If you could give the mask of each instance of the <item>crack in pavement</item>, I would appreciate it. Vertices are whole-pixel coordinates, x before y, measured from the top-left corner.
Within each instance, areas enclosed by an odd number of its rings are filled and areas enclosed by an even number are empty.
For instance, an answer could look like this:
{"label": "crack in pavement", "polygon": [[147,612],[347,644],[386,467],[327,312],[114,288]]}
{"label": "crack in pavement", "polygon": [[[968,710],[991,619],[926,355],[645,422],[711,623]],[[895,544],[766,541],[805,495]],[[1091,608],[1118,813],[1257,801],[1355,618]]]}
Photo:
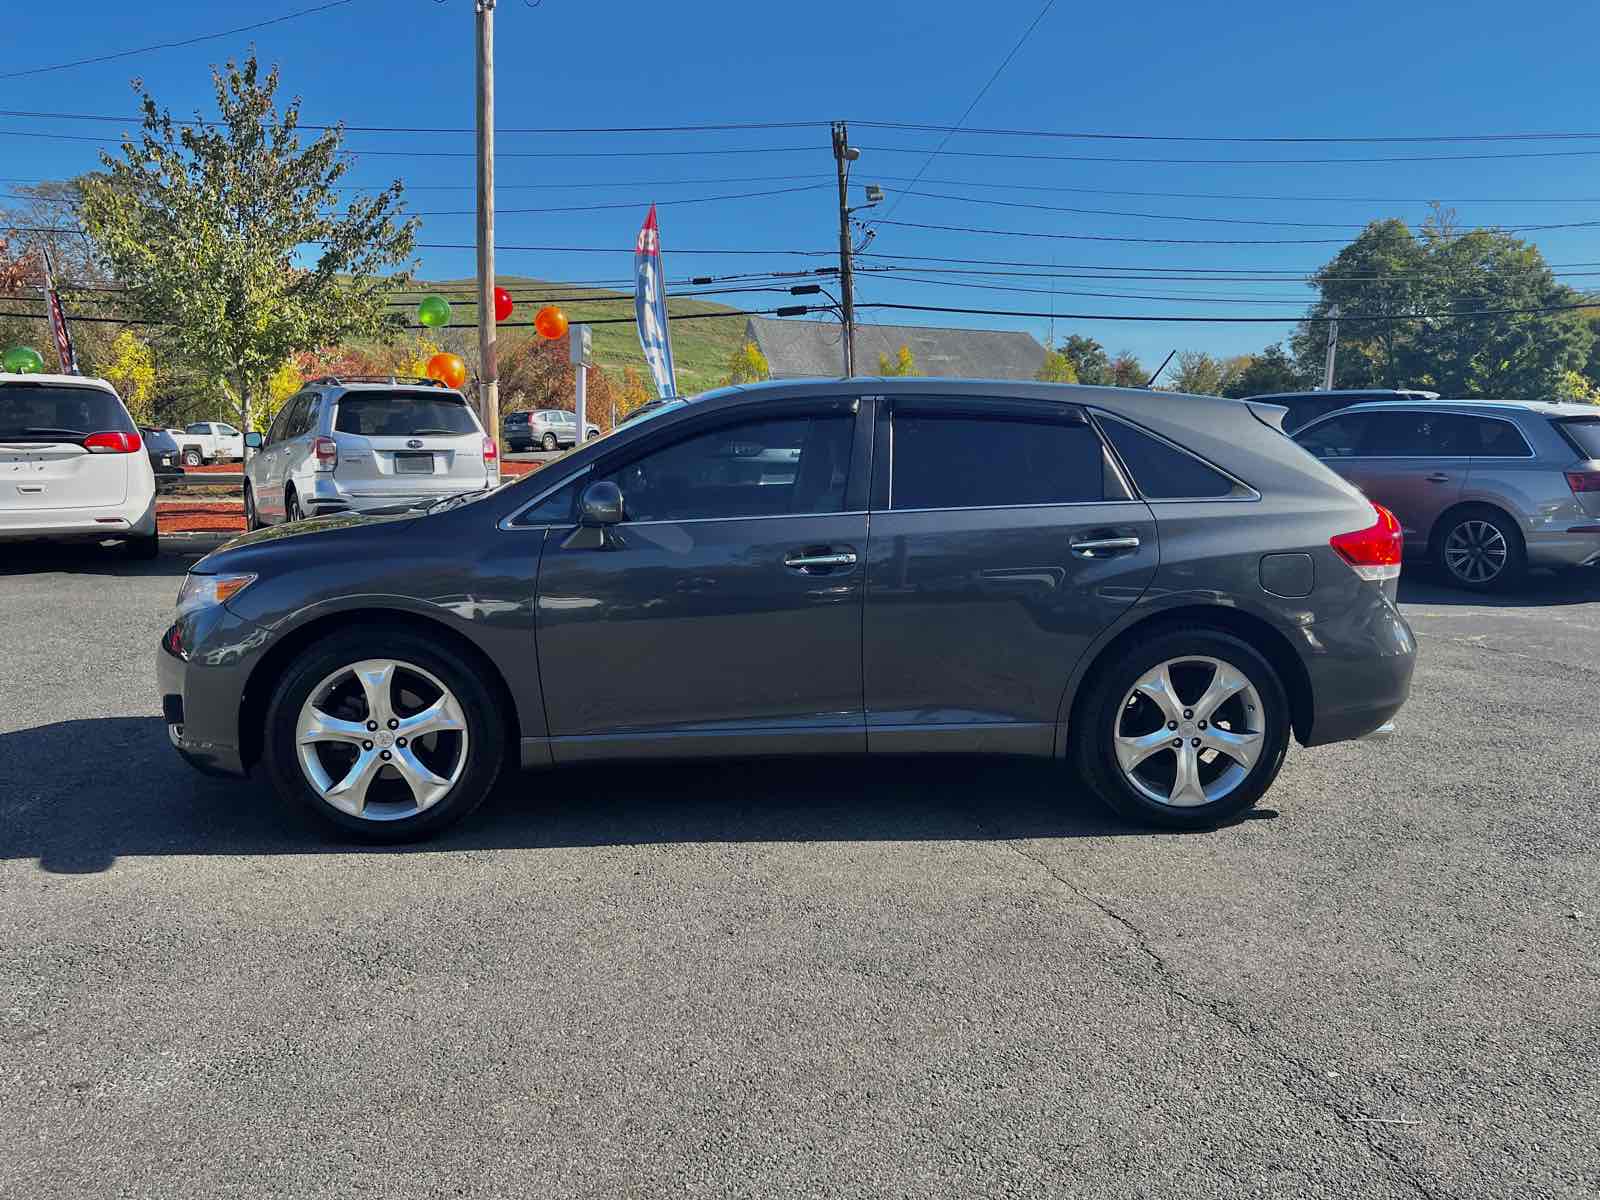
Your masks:
{"label": "crack in pavement", "polygon": [[[1173,997],[1221,1022],[1257,1050],[1292,1068],[1321,1088],[1323,1080],[1314,1066],[1262,1038],[1248,1023],[1226,1010],[1220,1003],[1194,995],[1185,989],[1179,976],[1136,923],[1076,884],[1040,857],[1022,848],[1014,840],[996,839],[978,818],[969,813],[969,819],[990,841],[1043,870],[1053,880],[1128,932],[1136,948],[1149,960]],[[1374,1139],[1371,1123],[1360,1120],[1362,1114],[1347,1112],[1335,1103],[1308,1094],[1298,1097],[1325,1108],[1344,1129],[1358,1136],[1366,1147],[1391,1167],[1393,1173],[1425,1200],[1441,1200],[1454,1194],[1434,1191],[1392,1150]]]}

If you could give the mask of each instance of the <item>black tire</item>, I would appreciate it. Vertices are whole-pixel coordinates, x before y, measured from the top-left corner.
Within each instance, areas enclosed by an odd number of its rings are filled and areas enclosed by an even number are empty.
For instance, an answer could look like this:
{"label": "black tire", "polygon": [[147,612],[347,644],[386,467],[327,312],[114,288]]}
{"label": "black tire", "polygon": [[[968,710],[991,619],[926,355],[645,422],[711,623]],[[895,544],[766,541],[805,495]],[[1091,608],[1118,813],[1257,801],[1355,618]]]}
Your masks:
{"label": "black tire", "polygon": [[198,449],[194,448],[187,448],[182,455],[182,461],[185,467],[198,467],[204,465],[204,457]]}
{"label": "black tire", "polygon": [[160,543],[159,532],[144,536],[136,536],[128,538],[124,543],[124,552],[131,560],[151,560],[157,558],[160,552]]}
{"label": "black tire", "polygon": [[[1075,707],[1078,728],[1071,731],[1071,758],[1087,784],[1112,810],[1136,823],[1181,829],[1207,829],[1227,822],[1252,807],[1274,782],[1285,758],[1291,729],[1288,695],[1274,667],[1256,648],[1235,635],[1218,630],[1173,628],[1135,641],[1118,652],[1115,659],[1097,666],[1085,684],[1087,691]],[[1261,739],[1254,763],[1228,793],[1209,803],[1180,807],[1153,800],[1129,781],[1117,759],[1114,741],[1123,712],[1123,703],[1138,681],[1163,663],[1187,658],[1212,658],[1229,664],[1244,675],[1261,700]],[[1182,728],[1173,735],[1193,732]]]}
{"label": "black tire", "polygon": [[[1468,505],[1450,512],[1435,529],[1431,547],[1433,563],[1447,582],[1464,590],[1486,593],[1509,589],[1520,583],[1526,573],[1526,547],[1516,522],[1501,510],[1488,505]],[[1506,550],[1499,571],[1486,578],[1473,577],[1485,562],[1492,565],[1496,558],[1492,552],[1495,542],[1493,535],[1484,543],[1481,534],[1485,527],[1491,527]],[[1473,562],[1472,547],[1483,547],[1486,555]]]}
{"label": "black tire", "polygon": [[[305,649],[284,672],[268,706],[261,760],[278,795],[306,807],[314,814],[360,840],[382,843],[409,842],[429,837],[471,813],[491,793],[506,760],[508,739],[499,704],[477,669],[452,648],[410,630],[379,627],[335,633]],[[297,755],[296,722],[311,690],[339,668],[371,658],[386,658],[414,665],[435,676],[453,691],[467,723],[468,741],[465,768],[451,791],[432,806],[412,816],[386,821],[369,820],[346,813],[325,802],[307,779]]]}
{"label": "black tire", "polygon": [[556,436],[553,432],[548,432],[543,435],[541,443],[545,451],[555,451],[558,447],[558,440]]}
{"label": "black tire", "polygon": [[246,526],[247,531],[252,531],[262,528],[254,501],[253,492],[250,482],[246,481],[243,487],[243,503]]}
{"label": "black tire", "polygon": [[285,512],[284,519],[285,523],[305,520],[309,519],[309,515],[301,504],[296,490],[292,486],[285,491]]}

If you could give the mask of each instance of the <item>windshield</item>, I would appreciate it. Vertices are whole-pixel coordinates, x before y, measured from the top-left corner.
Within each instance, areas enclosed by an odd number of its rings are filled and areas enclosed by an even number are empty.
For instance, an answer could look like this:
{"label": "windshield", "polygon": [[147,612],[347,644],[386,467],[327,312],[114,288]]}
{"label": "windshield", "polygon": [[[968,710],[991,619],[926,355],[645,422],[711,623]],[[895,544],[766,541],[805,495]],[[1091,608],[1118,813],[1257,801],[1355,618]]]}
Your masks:
{"label": "windshield", "polygon": [[112,393],[98,388],[51,384],[9,383],[0,388],[0,440],[23,441],[77,440],[96,432],[134,432],[135,428],[119,401]]}
{"label": "windshield", "polygon": [[474,433],[478,428],[464,400],[460,397],[419,392],[348,392],[338,402],[336,432],[366,436],[412,436],[422,432],[453,435]]}
{"label": "windshield", "polygon": [[1559,426],[1579,448],[1587,459],[1600,459],[1600,418],[1578,418],[1558,422]]}

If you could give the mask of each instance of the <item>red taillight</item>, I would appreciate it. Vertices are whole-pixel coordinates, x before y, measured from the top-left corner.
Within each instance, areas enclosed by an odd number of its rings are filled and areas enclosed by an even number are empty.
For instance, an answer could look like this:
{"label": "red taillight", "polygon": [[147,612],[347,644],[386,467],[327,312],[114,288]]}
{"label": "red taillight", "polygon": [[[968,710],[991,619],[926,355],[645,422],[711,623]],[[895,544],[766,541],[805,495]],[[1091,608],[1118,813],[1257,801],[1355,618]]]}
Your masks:
{"label": "red taillight", "polygon": [[142,448],[142,439],[138,433],[117,431],[94,433],[85,438],[82,443],[87,450],[93,453],[136,453]]}
{"label": "red taillight", "polygon": [[336,468],[338,461],[338,446],[333,438],[320,436],[313,441],[313,454],[319,471],[331,471]]}
{"label": "red taillight", "polygon": [[498,449],[495,440],[485,435],[483,442],[483,449],[482,453],[484,462],[490,464],[497,462],[498,456]]}
{"label": "red taillight", "polygon": [[1383,506],[1373,504],[1377,519],[1373,525],[1364,529],[1336,535],[1330,539],[1330,546],[1365,580],[1385,580],[1395,578],[1400,575],[1403,543],[1403,536],[1400,524],[1392,512]]}
{"label": "red taillight", "polygon": [[1564,473],[1571,491],[1575,494],[1590,492],[1600,492],[1600,471],[1592,470],[1571,470]]}

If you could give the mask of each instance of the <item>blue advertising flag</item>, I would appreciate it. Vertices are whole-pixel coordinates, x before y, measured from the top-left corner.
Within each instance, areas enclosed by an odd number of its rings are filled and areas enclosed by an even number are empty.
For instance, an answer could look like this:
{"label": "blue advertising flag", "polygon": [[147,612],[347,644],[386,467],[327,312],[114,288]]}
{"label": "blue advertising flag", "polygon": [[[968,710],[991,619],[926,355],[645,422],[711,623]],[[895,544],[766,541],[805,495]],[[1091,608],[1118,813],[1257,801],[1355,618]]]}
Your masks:
{"label": "blue advertising flag", "polygon": [[663,398],[677,395],[675,368],[671,348],[656,208],[652,205],[637,238],[635,254],[635,297],[636,319],[642,350],[655,384],[657,395]]}

